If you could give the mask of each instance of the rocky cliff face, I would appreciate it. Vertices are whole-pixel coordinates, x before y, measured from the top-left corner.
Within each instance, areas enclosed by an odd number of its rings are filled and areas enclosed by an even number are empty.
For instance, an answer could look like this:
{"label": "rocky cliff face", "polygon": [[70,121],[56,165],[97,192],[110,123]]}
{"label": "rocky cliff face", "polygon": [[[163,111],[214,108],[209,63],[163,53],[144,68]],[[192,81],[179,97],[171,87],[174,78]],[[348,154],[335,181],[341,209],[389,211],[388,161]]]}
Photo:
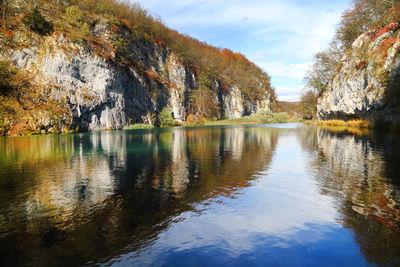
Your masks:
{"label": "rocky cliff face", "polygon": [[400,122],[400,107],[399,103],[400,87],[400,59],[399,55],[400,39],[399,23],[393,23],[377,31],[371,31],[362,35],[354,42],[351,50],[342,59],[342,66],[333,80],[328,84],[327,89],[318,100],[317,107],[317,114],[319,119],[362,119],[371,121]]}
{"label": "rocky cliff face", "polygon": [[[33,117],[41,117],[28,120],[34,128],[51,131],[53,127],[85,130],[119,129],[126,125],[134,123],[154,123],[158,113],[165,107],[169,109],[177,121],[185,121],[188,113],[188,104],[189,90],[196,88],[198,84],[196,72],[185,65],[175,53],[161,44],[141,41],[131,42],[127,44],[129,52],[135,59],[135,64],[128,64],[121,66],[115,63],[115,53],[113,49],[100,44],[96,40],[110,40],[112,36],[111,24],[105,20],[98,22],[92,30],[96,37],[91,47],[87,47],[73,43],[62,34],[55,33],[48,37],[39,46],[3,51],[2,57],[10,60],[20,69],[34,74],[34,82],[39,85],[46,85],[49,91],[47,95],[48,101],[56,101],[68,109],[68,113],[61,125],[57,119],[46,118],[46,115],[31,113]],[[245,98],[236,86],[224,86],[217,78],[210,82],[215,100],[219,105],[219,117],[236,118],[256,112],[261,109],[269,109],[271,94],[267,93],[261,98],[255,101]],[[120,31],[127,31],[121,26]]]}

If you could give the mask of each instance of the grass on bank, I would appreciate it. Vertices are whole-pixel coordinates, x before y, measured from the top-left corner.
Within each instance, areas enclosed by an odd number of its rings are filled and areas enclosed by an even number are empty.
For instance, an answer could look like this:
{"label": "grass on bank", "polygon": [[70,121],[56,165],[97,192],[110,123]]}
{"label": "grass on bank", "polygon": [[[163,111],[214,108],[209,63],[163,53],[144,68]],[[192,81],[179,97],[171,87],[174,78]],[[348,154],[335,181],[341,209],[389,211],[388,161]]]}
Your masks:
{"label": "grass on bank", "polygon": [[143,129],[150,129],[154,128],[154,126],[150,124],[133,124],[132,125],[124,126],[123,129],[124,130]]}
{"label": "grass on bank", "polygon": [[235,119],[230,119],[215,121],[208,121],[207,120],[206,125],[219,125],[242,124],[258,124],[279,123],[287,123],[300,122],[302,121],[298,118],[289,116],[288,113],[284,112],[277,113],[273,113],[266,111],[259,111],[258,113],[243,117]]}
{"label": "grass on bank", "polygon": [[[302,120],[298,118],[290,116],[287,112],[274,113],[268,111],[262,110],[254,114],[235,119],[215,120],[209,120],[204,117],[200,115],[194,115],[190,114],[187,119],[188,120],[181,125],[183,126],[207,126],[228,125],[251,124],[283,123],[301,122]],[[132,124],[134,125],[125,126],[123,130],[142,129],[151,129],[155,127],[150,124]],[[163,111],[160,115],[161,127],[181,126],[175,121],[170,119],[172,123],[164,123],[164,119],[166,116]]]}
{"label": "grass on bank", "polygon": [[308,121],[307,124],[311,124],[325,126],[333,126],[344,127],[363,128],[372,128],[373,126],[373,124],[372,123],[368,121],[358,120],[345,121],[341,120],[329,120],[325,121]]}

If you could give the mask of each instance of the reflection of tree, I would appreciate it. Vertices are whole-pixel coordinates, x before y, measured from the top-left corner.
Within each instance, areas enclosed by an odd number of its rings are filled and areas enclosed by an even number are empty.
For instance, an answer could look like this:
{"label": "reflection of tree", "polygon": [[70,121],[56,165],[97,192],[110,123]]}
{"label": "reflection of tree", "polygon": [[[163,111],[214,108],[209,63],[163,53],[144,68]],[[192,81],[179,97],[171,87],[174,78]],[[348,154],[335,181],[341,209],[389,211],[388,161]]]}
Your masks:
{"label": "reflection of tree", "polygon": [[[253,174],[264,169],[270,162],[277,138],[277,130],[264,128],[216,128],[200,129],[179,129],[136,132],[122,132],[27,138],[20,144],[17,137],[10,143],[2,143],[5,150],[0,152],[2,159],[13,157],[22,159],[17,161],[8,160],[0,163],[7,167],[0,176],[19,174],[18,180],[8,179],[1,180],[1,213],[7,216],[0,216],[0,259],[9,265],[30,263],[34,265],[53,265],[57,262],[78,265],[105,260],[126,250],[132,251],[144,247],[169,225],[174,217],[182,212],[195,209],[195,204],[222,195],[234,198],[235,192],[249,185]],[[23,156],[27,147],[30,154]]]}
{"label": "reflection of tree", "polygon": [[400,257],[400,245],[399,241],[400,233],[400,197],[399,188],[393,184],[394,173],[390,170],[400,167],[392,165],[395,162],[400,163],[398,154],[399,142],[389,136],[354,135],[348,132],[334,132],[326,130],[310,128],[303,133],[303,145],[310,152],[316,151],[315,160],[312,164],[312,168],[317,171],[316,179],[322,193],[333,196],[338,202],[339,209],[343,217],[342,222],[344,226],[353,230],[356,235],[356,239],[360,246],[361,251],[369,262],[380,264],[394,264],[393,260]]}

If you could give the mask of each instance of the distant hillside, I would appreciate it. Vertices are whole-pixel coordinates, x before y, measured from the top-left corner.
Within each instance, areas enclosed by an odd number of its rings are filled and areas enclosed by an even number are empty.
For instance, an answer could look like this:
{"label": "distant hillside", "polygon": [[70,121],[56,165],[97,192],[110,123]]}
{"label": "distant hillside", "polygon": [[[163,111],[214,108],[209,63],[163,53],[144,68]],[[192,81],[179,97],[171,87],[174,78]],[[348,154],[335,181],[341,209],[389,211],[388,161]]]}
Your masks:
{"label": "distant hillside", "polygon": [[295,102],[281,101],[277,101],[277,105],[280,112],[285,112],[293,114],[294,113],[300,112],[299,108],[300,102]]}

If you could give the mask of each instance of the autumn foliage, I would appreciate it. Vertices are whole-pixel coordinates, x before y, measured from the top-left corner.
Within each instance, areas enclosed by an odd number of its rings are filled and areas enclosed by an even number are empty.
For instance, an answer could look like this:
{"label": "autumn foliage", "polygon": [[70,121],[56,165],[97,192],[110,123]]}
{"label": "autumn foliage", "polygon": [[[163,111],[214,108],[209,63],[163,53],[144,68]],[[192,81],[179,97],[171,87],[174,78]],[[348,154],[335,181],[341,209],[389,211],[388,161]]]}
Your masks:
{"label": "autumn foliage", "polygon": [[[363,33],[367,33],[371,41],[374,41],[381,36],[388,32],[396,32],[400,27],[400,8],[399,1],[395,0],[352,0],[352,7],[343,13],[341,21],[337,28],[336,33],[328,49],[317,54],[313,66],[305,78],[307,82],[307,87],[315,92],[317,96],[322,96],[329,83],[341,69],[342,65],[342,58],[346,53],[352,49],[353,42]],[[384,39],[376,54],[384,60],[385,60],[389,49],[398,41],[396,37]],[[361,50],[359,55],[362,57],[355,67],[358,71],[368,66],[367,59],[369,55],[363,55]]]}

